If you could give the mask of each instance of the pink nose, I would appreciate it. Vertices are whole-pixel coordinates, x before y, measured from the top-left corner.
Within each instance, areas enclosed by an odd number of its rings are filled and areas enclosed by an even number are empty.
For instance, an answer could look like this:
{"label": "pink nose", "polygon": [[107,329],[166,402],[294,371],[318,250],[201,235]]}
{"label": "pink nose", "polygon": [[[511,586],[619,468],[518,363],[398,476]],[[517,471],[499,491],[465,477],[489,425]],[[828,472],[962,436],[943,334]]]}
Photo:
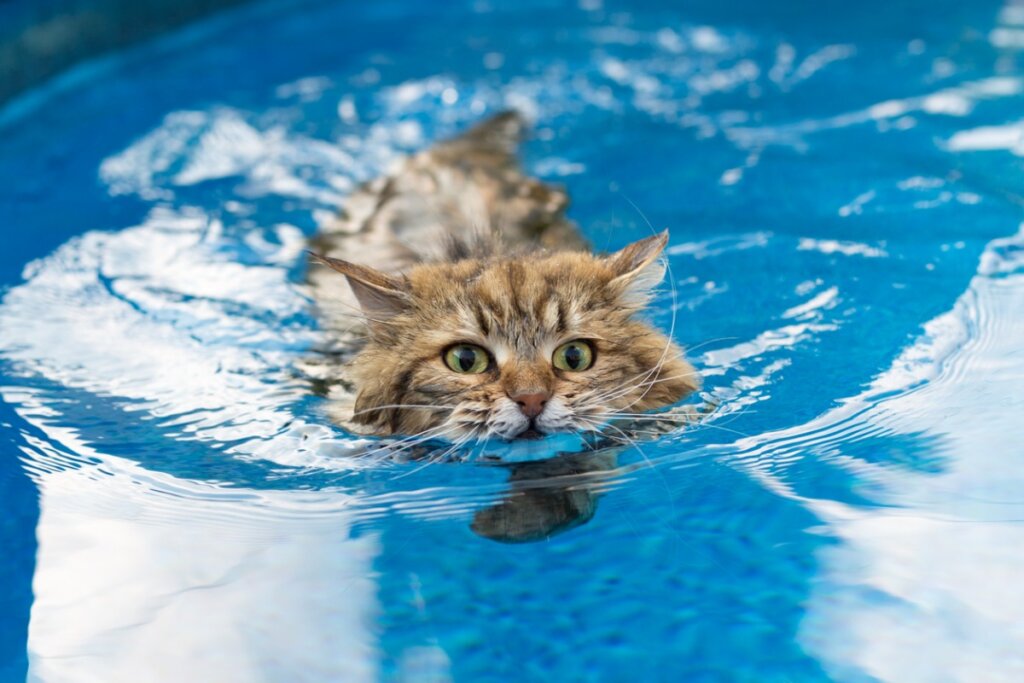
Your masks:
{"label": "pink nose", "polygon": [[543,411],[548,399],[550,398],[550,393],[542,391],[529,391],[527,392],[519,393],[509,396],[511,400],[515,401],[524,415],[530,418],[535,418]]}

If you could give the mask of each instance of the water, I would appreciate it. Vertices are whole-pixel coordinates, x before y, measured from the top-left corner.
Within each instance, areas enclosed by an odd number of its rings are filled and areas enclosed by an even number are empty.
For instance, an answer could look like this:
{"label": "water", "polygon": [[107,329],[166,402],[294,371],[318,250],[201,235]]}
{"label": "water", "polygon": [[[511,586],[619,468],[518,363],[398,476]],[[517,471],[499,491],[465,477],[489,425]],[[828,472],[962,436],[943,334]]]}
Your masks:
{"label": "water", "polygon": [[[415,3],[272,2],[256,4],[78,70],[0,111],[0,397],[0,680],[49,681],[585,681],[1018,681],[1024,677],[1024,494],[1024,389],[1024,233],[1021,228],[1024,142],[1024,6],[997,2],[805,3],[632,2]],[[600,474],[593,518],[542,543],[501,544],[473,533],[473,516],[500,501],[509,484],[507,468],[471,463],[422,464],[350,457],[355,441],[332,427],[301,369],[322,342],[303,282],[305,241],[353,189],[405,153],[508,105],[538,120],[524,157],[532,172],[569,186],[575,218],[596,246],[611,249],[668,226],[674,295],[662,294],[651,317],[687,347],[720,411],[703,426],[621,453],[618,469]]]}

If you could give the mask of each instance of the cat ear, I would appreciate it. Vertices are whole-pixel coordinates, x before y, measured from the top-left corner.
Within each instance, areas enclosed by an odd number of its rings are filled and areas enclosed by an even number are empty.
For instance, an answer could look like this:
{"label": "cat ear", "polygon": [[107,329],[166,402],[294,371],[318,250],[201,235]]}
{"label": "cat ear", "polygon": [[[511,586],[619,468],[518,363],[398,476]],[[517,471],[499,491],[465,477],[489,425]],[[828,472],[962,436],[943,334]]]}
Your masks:
{"label": "cat ear", "polygon": [[607,257],[606,263],[615,274],[610,286],[618,288],[624,301],[631,304],[641,306],[647,303],[652,289],[663,280],[666,268],[664,260],[659,258],[668,241],[668,230],[659,234],[640,240]]}
{"label": "cat ear", "polygon": [[410,299],[407,284],[403,279],[391,276],[371,268],[309,252],[311,257],[345,276],[363,312],[373,321],[385,320],[407,309]]}

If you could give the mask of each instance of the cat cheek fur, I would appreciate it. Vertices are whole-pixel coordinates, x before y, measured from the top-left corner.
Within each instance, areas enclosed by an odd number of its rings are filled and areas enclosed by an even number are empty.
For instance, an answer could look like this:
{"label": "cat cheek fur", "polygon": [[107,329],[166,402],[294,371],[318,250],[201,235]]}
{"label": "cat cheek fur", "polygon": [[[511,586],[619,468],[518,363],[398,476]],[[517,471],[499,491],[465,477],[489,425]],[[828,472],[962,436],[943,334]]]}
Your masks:
{"label": "cat cheek fur", "polygon": [[699,387],[699,376],[695,369],[683,359],[680,349],[667,338],[635,322],[630,329],[620,329],[621,338],[630,340],[628,344],[604,343],[599,347],[597,360],[592,371],[579,376],[585,379],[573,393],[568,402],[571,409],[585,421],[593,422],[611,418],[617,413],[635,413],[672,405]]}
{"label": "cat cheek fur", "polygon": [[419,433],[441,425],[450,411],[447,407],[455,404],[460,388],[452,387],[442,368],[432,367],[432,360],[391,351],[393,346],[373,344],[357,357],[352,366],[352,377],[359,389],[355,404],[353,422],[370,427],[376,434]]}

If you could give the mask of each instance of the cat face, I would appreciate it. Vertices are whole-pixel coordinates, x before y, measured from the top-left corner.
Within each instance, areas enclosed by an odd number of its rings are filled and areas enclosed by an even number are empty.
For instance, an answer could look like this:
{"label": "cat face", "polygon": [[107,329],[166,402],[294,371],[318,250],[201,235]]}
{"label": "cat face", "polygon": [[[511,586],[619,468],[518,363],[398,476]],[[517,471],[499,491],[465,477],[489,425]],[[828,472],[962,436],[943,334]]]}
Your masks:
{"label": "cat face", "polygon": [[635,317],[664,273],[658,257],[668,238],[665,233],[636,243],[609,257],[570,252],[420,265],[398,278],[339,260],[317,257],[346,276],[368,320],[369,339],[352,366],[358,392],[354,420],[382,435],[427,433],[454,441],[472,438],[533,439],[555,433],[595,431],[619,413],[632,413],[670,405],[695,389],[698,377],[675,343]]}

